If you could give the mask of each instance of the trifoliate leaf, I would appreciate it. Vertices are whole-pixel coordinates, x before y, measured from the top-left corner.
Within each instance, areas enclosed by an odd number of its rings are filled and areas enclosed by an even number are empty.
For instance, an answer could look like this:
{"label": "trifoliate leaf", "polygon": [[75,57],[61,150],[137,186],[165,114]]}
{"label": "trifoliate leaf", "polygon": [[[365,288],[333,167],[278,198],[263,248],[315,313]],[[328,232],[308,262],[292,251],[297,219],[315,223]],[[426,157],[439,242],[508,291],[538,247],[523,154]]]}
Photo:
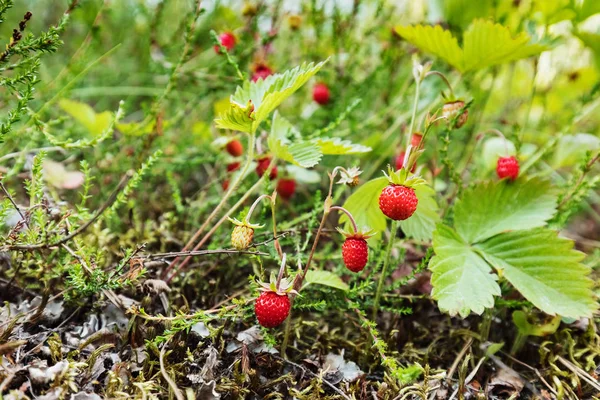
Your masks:
{"label": "trifoliate leaf", "polygon": [[419,185],[414,188],[418,201],[417,209],[413,215],[409,218],[400,222],[400,227],[407,237],[422,241],[426,241],[431,240],[433,232],[440,220],[438,212],[439,208],[435,198],[435,191],[427,185]]}
{"label": "trifoliate leaf", "polygon": [[346,291],[349,289],[348,285],[342,281],[340,277],[333,273],[329,271],[317,270],[309,270],[306,274],[303,287],[304,288],[310,284],[317,284],[331,287]]}
{"label": "trifoliate leaf", "polygon": [[67,113],[84,126],[92,135],[100,135],[107,129],[108,129],[114,117],[113,112],[105,111],[101,113],[96,113],[92,107],[87,104],[67,99],[61,99],[59,102],[59,106]]}
{"label": "trifoliate leaf", "polygon": [[473,22],[464,34],[462,48],[458,45],[458,41],[448,30],[444,30],[438,25],[432,27],[420,25],[412,26],[400,26],[395,28],[397,33],[424,52],[431,53],[441,58],[461,72],[473,71],[499,64],[506,63],[538,54],[547,49],[544,45],[530,43],[530,37],[525,33],[521,33],[513,38],[508,28],[490,21],[479,19]]}
{"label": "trifoliate leaf", "polygon": [[[238,130],[253,134],[261,123],[287,98],[293,94],[321,69],[326,61],[316,64],[312,63],[299,66],[284,73],[271,75],[265,79],[254,82],[246,81],[243,86],[237,88],[236,92],[230,97],[230,108],[215,120],[217,127],[221,128]],[[249,111],[248,104],[252,104],[253,109]]]}
{"label": "trifoliate leaf", "polygon": [[580,262],[585,254],[573,249],[574,243],[568,239],[559,238],[556,232],[546,229],[509,232],[492,238],[475,246],[482,251],[486,260],[498,270],[502,270],[502,275],[526,298],[543,311],[551,315],[557,314],[565,317],[580,318],[585,316],[589,317],[597,307],[591,288],[593,283],[588,276],[590,268]]}
{"label": "trifoliate leaf", "polygon": [[355,144],[347,140],[343,140],[339,138],[319,138],[312,141],[320,147],[321,151],[324,155],[335,155],[354,154],[370,152],[372,150],[370,147],[358,144]]}
{"label": "trifoliate leaf", "polygon": [[556,197],[552,190],[549,182],[537,178],[528,180],[522,178],[512,182],[507,180],[483,183],[477,185],[467,190],[456,204],[454,209],[455,215],[455,227],[458,234],[468,243],[473,243],[481,241],[503,232],[514,230],[528,229],[542,226],[555,214],[556,204]]}
{"label": "trifoliate leaf", "polygon": [[444,225],[439,225],[434,234],[433,243],[436,255],[431,259],[429,266],[432,272],[431,283],[433,287],[432,297],[438,301],[438,307],[451,315],[459,314],[464,318],[472,311],[480,315],[487,308],[494,307],[494,297],[501,294],[500,288],[496,281],[497,277],[483,258],[452,229]]}

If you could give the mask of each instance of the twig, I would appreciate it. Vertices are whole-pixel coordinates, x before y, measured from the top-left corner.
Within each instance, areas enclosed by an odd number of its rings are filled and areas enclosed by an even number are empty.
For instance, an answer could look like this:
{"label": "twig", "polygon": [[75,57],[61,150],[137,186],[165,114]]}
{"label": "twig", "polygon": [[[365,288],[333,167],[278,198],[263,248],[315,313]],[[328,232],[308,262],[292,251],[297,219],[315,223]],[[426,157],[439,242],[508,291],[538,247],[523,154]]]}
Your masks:
{"label": "twig", "polygon": [[96,212],[92,218],[70,234],[55,242],[50,244],[46,243],[30,245],[11,245],[6,248],[9,250],[34,250],[59,246],[64,244],[83,232],[102,215],[104,211],[110,207],[116,200],[118,195],[124,188],[133,175],[130,170],[121,180],[119,184],[104,204]]}
{"label": "twig", "polygon": [[352,399],[330,382],[325,379],[321,376],[318,375],[298,364],[275,355],[272,355],[273,358],[280,360],[302,370],[303,372],[308,374],[316,378],[321,379],[323,383],[324,383],[338,394],[345,399],[352,400]]}
{"label": "twig", "polygon": [[469,338],[454,361],[449,371],[447,376],[446,381],[449,385],[449,383],[460,361],[464,356],[474,340],[471,338]]}
{"label": "twig", "polygon": [[148,255],[141,255],[134,258],[148,259],[152,260],[156,259],[167,258],[172,258],[185,256],[188,257],[205,255],[214,254],[245,254],[266,256],[270,254],[262,252],[256,251],[241,251],[233,249],[223,249],[221,250],[211,250],[189,251],[185,251],[165,253],[160,253]]}

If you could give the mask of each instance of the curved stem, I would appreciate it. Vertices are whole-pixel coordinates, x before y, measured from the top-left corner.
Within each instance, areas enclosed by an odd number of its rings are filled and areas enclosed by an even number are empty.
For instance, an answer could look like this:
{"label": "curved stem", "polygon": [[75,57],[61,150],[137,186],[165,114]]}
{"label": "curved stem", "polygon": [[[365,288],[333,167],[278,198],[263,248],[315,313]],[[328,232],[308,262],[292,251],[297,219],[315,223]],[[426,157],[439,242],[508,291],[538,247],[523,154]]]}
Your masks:
{"label": "curved stem", "polygon": [[391,234],[386,251],[385,259],[380,278],[378,283],[373,309],[372,320],[376,321],[379,305],[384,283],[386,278],[386,274],[390,261],[391,257],[391,253],[396,235],[397,227],[398,222],[394,220],[391,225]]}
{"label": "curved stem", "polygon": [[333,210],[337,210],[342,212],[346,214],[348,217],[352,225],[353,229],[353,233],[357,233],[358,232],[358,228],[356,223],[351,213],[346,209],[342,207],[338,206],[332,206],[331,208],[330,206],[330,211]]}
{"label": "curved stem", "polygon": [[426,77],[433,75],[439,76],[444,82],[447,86],[449,88],[451,97],[452,99],[454,98],[454,94],[453,89],[451,85],[445,76],[445,75],[438,71],[433,70],[426,73],[425,76]]}
{"label": "curved stem", "polygon": [[[188,251],[192,245],[196,242],[200,235],[226,203],[229,198],[237,188],[244,177],[249,168],[254,156],[255,140],[255,136],[250,134],[248,141],[248,149],[246,161],[243,166],[237,178],[230,186],[219,203],[212,212],[205,220],[201,226],[195,233],[182,250],[183,251]],[[166,277],[170,271],[174,269],[178,264],[180,259],[178,256],[164,272],[163,276]],[[183,264],[186,264],[190,259],[189,257],[184,259]],[[195,247],[194,251],[198,249]],[[260,180],[256,183],[260,182]]]}
{"label": "curved stem", "polygon": [[245,218],[246,222],[250,223],[250,219],[255,209],[262,199],[268,198],[269,199],[270,199],[272,203],[272,197],[269,195],[263,194],[257,198],[251,206]]}
{"label": "curved stem", "polygon": [[287,254],[283,253],[280,268],[277,279],[276,284],[276,289],[279,290],[281,281],[285,272],[286,266],[286,255]]}

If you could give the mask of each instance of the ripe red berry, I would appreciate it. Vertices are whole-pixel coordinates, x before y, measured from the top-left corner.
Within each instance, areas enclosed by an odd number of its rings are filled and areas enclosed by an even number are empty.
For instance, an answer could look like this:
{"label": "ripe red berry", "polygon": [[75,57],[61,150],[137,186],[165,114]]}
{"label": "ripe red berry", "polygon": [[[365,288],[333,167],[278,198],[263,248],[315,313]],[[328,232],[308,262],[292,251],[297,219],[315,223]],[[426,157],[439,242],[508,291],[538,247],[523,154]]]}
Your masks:
{"label": "ripe red berry", "polygon": [[509,178],[510,180],[514,180],[518,177],[519,171],[519,165],[518,160],[513,156],[508,157],[500,157],[497,162],[496,170],[497,174],[500,179]]}
{"label": "ripe red berry", "polygon": [[226,166],[227,172],[233,172],[239,169],[241,164],[239,163],[241,162],[233,162],[229,164],[228,163],[227,168]]}
{"label": "ripe red berry", "polygon": [[262,327],[272,328],[280,325],[288,317],[291,305],[287,294],[280,295],[272,291],[262,292],[255,303],[255,313],[259,323]]}
{"label": "ripe red berry", "polygon": [[[268,168],[269,166],[271,161],[270,157],[265,157],[257,160],[256,172],[260,178],[261,177],[262,177],[265,172]],[[278,173],[277,171],[277,167],[273,166],[269,175],[269,178],[272,180],[276,178]]]}
{"label": "ripe red berry", "polygon": [[[226,51],[230,51],[234,48],[236,43],[236,39],[233,33],[229,32],[225,32],[220,35],[219,38],[220,43],[228,50]],[[220,53],[220,48],[217,44],[214,47],[215,52],[218,54]]]}
{"label": "ripe red berry", "polygon": [[418,133],[414,133],[411,138],[411,144],[414,148],[418,148],[419,147],[422,140],[422,134]]}
{"label": "ripe red berry", "polygon": [[226,148],[227,152],[234,157],[238,157],[242,155],[244,150],[243,146],[240,141],[236,140],[231,140],[231,141],[227,143]]}
{"label": "ripe red berry", "polygon": [[229,187],[229,179],[227,179],[222,182],[222,187],[223,191],[226,191]]}
{"label": "ripe red berry", "polygon": [[294,195],[296,187],[296,180],[289,178],[281,178],[278,182],[276,190],[281,197],[285,199],[290,199]]}
{"label": "ripe red berry", "polygon": [[364,268],[368,260],[368,246],[366,240],[362,238],[358,238],[348,237],[342,246],[342,254],[345,266],[352,272],[359,272]]}
{"label": "ripe red berry", "polygon": [[[396,170],[397,170],[401,169],[404,165],[404,160],[406,153],[407,152],[401,152],[397,157],[396,155],[395,162]],[[412,167],[410,172],[414,173],[416,169],[416,162]]]}
{"label": "ripe red berry", "polygon": [[328,103],[330,99],[330,92],[328,86],[323,83],[317,83],[313,88],[313,100],[317,103],[321,105],[324,105]]}
{"label": "ripe red berry", "polygon": [[273,73],[272,69],[267,66],[263,64],[259,64],[261,65],[256,66],[254,73],[251,80],[254,82],[258,81],[260,79],[265,79],[269,76],[273,74]]}
{"label": "ripe red berry", "polygon": [[384,215],[394,220],[405,220],[412,216],[415,211],[416,211],[418,202],[414,189],[406,186],[391,184],[384,188],[379,197],[379,206]]}

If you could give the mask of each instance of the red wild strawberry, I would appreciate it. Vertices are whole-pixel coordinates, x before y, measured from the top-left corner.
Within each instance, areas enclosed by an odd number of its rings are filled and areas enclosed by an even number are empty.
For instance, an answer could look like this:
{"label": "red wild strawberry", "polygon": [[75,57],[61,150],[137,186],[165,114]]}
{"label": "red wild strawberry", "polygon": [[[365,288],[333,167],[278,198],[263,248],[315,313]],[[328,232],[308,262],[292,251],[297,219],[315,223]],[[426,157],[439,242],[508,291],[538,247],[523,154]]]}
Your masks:
{"label": "red wild strawberry", "polygon": [[394,220],[405,220],[412,216],[415,211],[416,211],[418,202],[414,189],[406,186],[393,184],[391,184],[385,187],[379,197],[379,207],[383,214]]}
{"label": "red wild strawberry", "polygon": [[260,79],[265,79],[269,76],[273,74],[273,72],[271,68],[264,64],[260,64],[255,67],[253,76],[252,77],[252,82],[256,82]]}
{"label": "red wild strawberry", "polygon": [[456,118],[453,128],[457,129],[463,126],[467,122],[468,116],[468,111],[466,108],[460,115],[458,115],[460,111],[465,105],[464,101],[457,100],[452,102],[445,103],[442,109],[442,115],[447,118],[447,122],[450,124]]}
{"label": "red wild strawberry", "polygon": [[329,89],[327,85],[323,83],[317,83],[313,88],[313,100],[317,103],[321,105],[324,105],[328,103],[330,99],[330,93]]}
{"label": "red wild strawberry", "polygon": [[[406,153],[406,152],[402,151],[395,159],[395,165],[397,170],[398,170],[404,167],[404,160]],[[416,169],[416,163],[414,163],[411,169],[411,172],[414,173]]]}
{"label": "red wild strawberry", "polygon": [[353,238],[351,237],[346,239],[342,247],[342,254],[345,266],[352,272],[358,272],[363,270],[368,260],[368,246],[366,240],[362,238]]}
{"label": "red wild strawberry", "polygon": [[[220,43],[228,50],[226,51],[230,51],[234,48],[236,43],[236,39],[233,33],[229,32],[225,32],[220,35],[219,38]],[[217,44],[214,47],[215,52],[218,54],[220,53],[220,48]]]}
{"label": "red wild strawberry", "polygon": [[418,148],[420,145],[423,137],[422,134],[418,133],[413,133],[412,137],[411,138],[411,144],[414,148]]}
{"label": "red wild strawberry", "polygon": [[230,183],[229,179],[227,179],[222,182],[222,190],[226,192],[229,187],[229,183]]}
{"label": "red wild strawberry", "polygon": [[281,197],[285,199],[290,199],[294,195],[296,188],[296,180],[289,178],[281,178],[278,182],[276,190]]}
{"label": "red wild strawberry", "polygon": [[518,160],[513,156],[508,157],[500,157],[497,162],[496,170],[497,174],[500,179],[508,178],[514,181],[518,177],[519,171],[519,165]]}
{"label": "red wild strawberry", "polygon": [[240,141],[236,140],[232,140],[227,143],[226,148],[227,152],[234,157],[238,157],[242,155],[243,153],[243,146]]}
{"label": "red wild strawberry", "polygon": [[[261,178],[268,168],[271,162],[271,161],[270,157],[264,157],[262,158],[257,160],[257,163],[256,172],[260,178]],[[277,167],[273,166],[269,175],[269,178],[272,180],[276,178],[278,173],[277,172]]]}
{"label": "red wild strawberry", "polygon": [[233,162],[229,164],[228,163],[227,168],[226,166],[227,172],[233,172],[239,169],[241,164],[239,163],[241,162]]}
{"label": "red wild strawberry", "polygon": [[255,313],[260,325],[267,328],[271,328],[276,327],[283,323],[289,314],[291,305],[289,298],[287,294],[279,294],[273,291],[266,291],[261,293],[255,303]]}

